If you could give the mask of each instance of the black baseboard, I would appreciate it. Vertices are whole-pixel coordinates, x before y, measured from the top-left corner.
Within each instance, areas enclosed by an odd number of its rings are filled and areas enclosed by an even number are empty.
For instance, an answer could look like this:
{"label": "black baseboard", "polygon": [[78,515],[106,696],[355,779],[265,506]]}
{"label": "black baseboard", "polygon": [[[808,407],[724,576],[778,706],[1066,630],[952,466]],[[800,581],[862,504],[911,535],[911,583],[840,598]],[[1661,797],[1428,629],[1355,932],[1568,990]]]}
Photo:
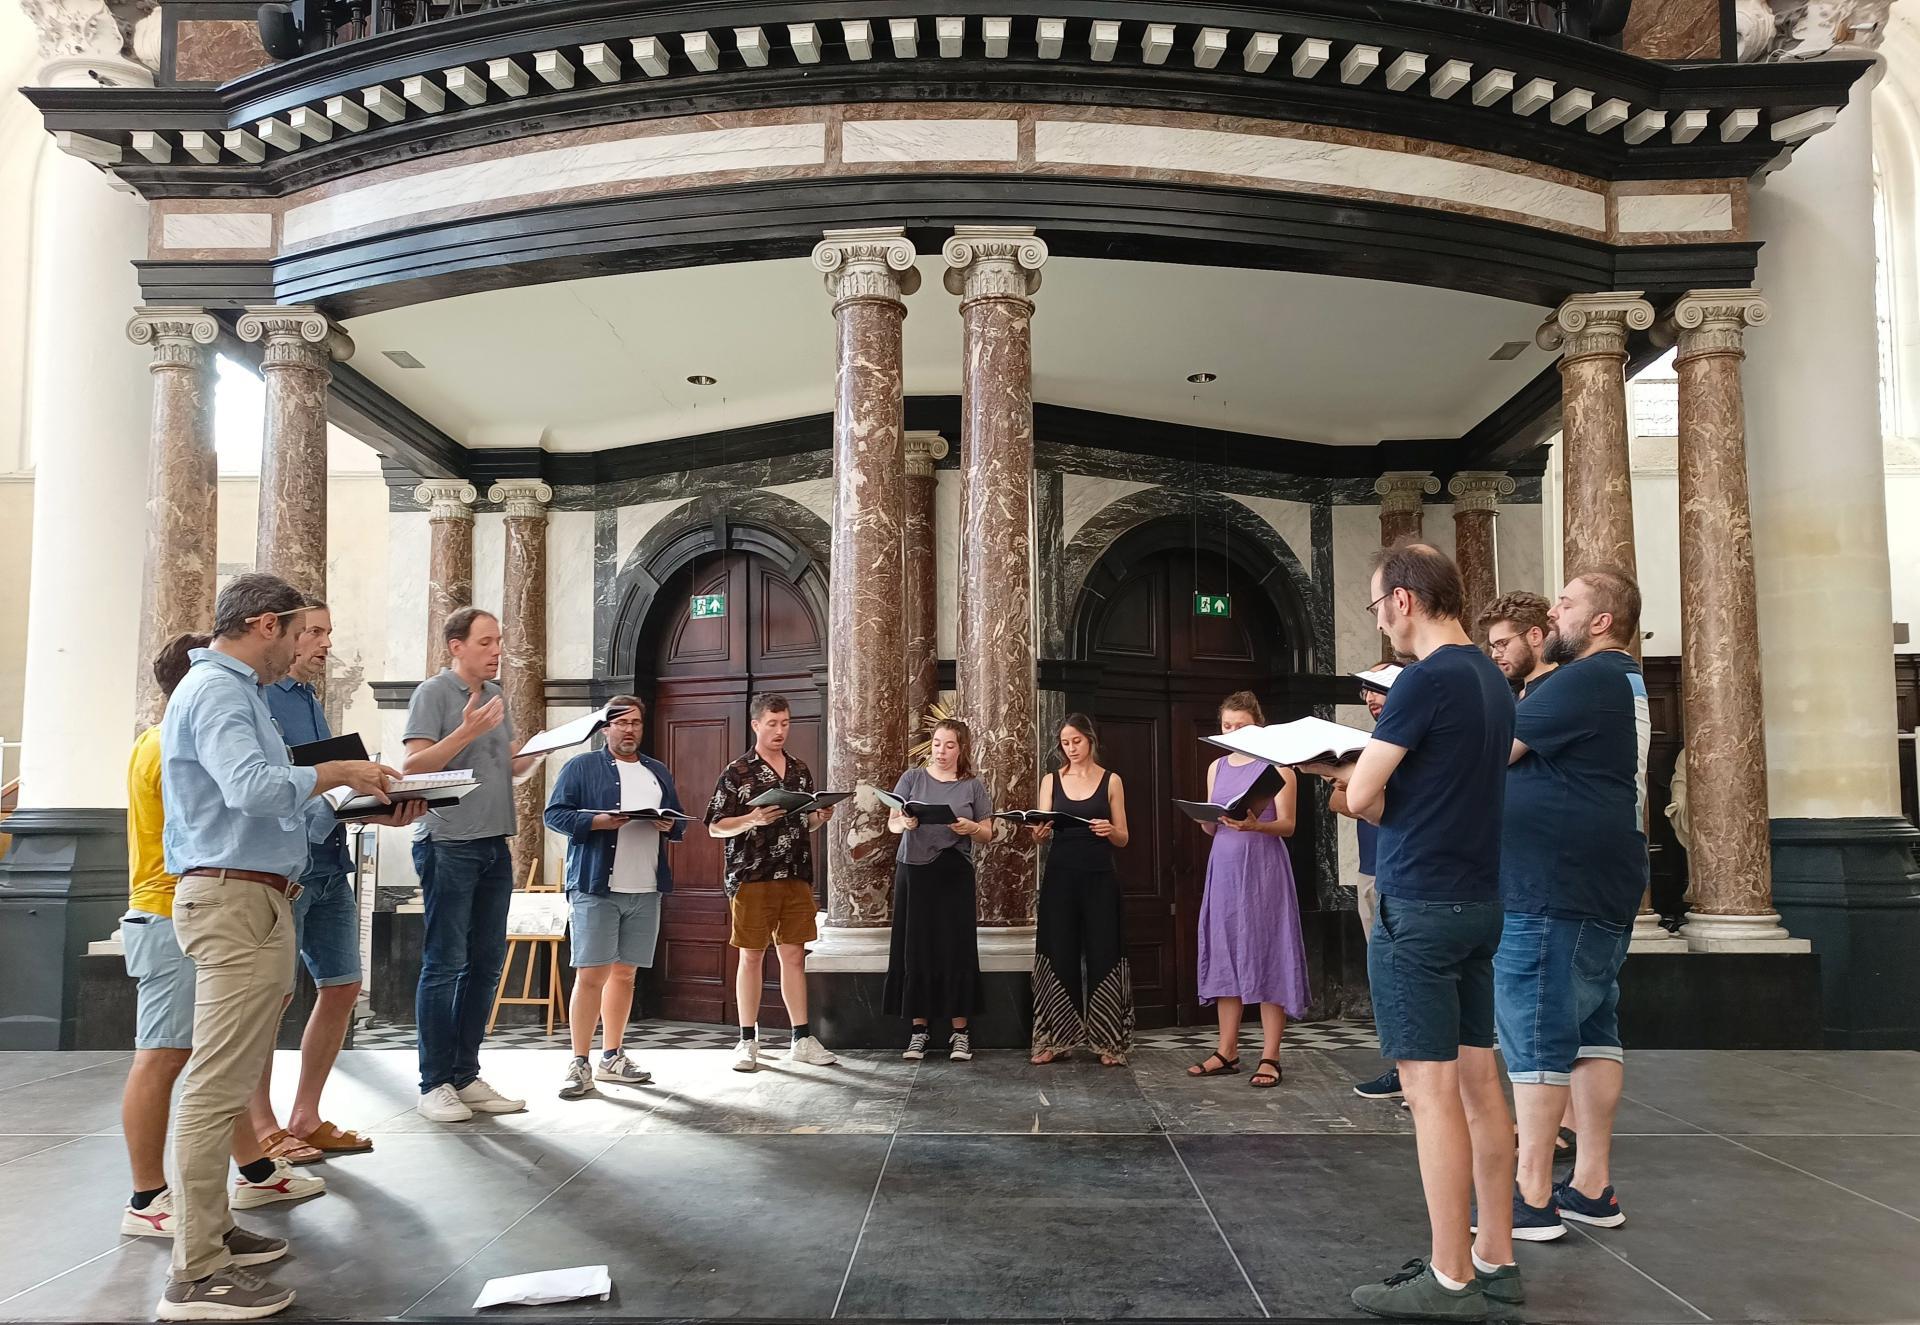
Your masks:
{"label": "black baseboard", "polygon": [[0,863],[0,1050],[67,1050],[77,1046],[81,1006],[81,960],[89,943],[111,935],[128,899],[126,810],[110,808],[24,808],[11,815],[4,826],[14,841]]}
{"label": "black baseboard", "polygon": [[1821,961],[1827,1047],[1859,1049],[1920,1049],[1920,872],[1916,872],[1915,848],[1920,845],[1920,830],[1898,816],[1838,819],[1776,819],[1772,821],[1773,901],[1790,933],[1810,940]]}
{"label": "black baseboard", "polygon": [[1620,976],[1620,1037],[1628,1049],[1812,1049],[1823,1047],[1821,957],[1814,953],[1751,954],[1739,953],[1630,954]]}
{"label": "black baseboard", "polygon": [[[807,977],[810,1020],[822,1042],[835,1049],[901,1049],[908,1035],[907,1019],[881,1011],[885,972],[809,972]],[[969,1020],[975,1049],[1026,1049],[1030,1046],[1032,1021],[1030,976],[1026,971],[990,972],[982,974],[983,1010]],[[941,1043],[947,1031],[937,1027]]]}

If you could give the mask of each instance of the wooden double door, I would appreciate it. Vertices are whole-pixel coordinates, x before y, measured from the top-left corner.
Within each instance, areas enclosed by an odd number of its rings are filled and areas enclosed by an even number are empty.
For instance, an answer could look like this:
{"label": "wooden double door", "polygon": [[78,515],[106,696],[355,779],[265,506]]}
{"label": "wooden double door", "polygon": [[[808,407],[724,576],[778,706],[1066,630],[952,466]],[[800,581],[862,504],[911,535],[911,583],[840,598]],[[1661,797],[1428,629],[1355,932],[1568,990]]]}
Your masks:
{"label": "wooden double door", "polygon": [[[1235,690],[1252,689],[1262,701],[1269,724],[1308,714],[1261,689],[1287,651],[1283,624],[1260,587],[1238,570],[1224,573],[1214,557],[1197,580],[1192,551],[1171,550],[1133,562],[1117,590],[1105,597],[1085,634],[1084,660],[1101,665],[1090,714],[1099,729],[1101,762],[1122,776],[1131,841],[1115,854],[1126,905],[1125,920],[1137,1016],[1145,1028],[1212,1019],[1197,1000],[1197,933],[1210,838],[1172,804],[1172,798],[1203,799],[1207,766],[1220,751],[1200,739],[1218,732],[1218,704]],[[1304,812],[1289,845],[1304,910],[1314,904],[1314,824]],[[1192,612],[1195,592],[1221,593],[1224,578],[1233,615],[1201,617]]]}
{"label": "wooden double door", "polygon": [[[804,591],[774,563],[750,552],[732,551],[701,557],[668,579],[656,596],[636,670],[650,706],[645,748],[669,767],[688,813],[701,817],[723,767],[752,746],[748,704],[755,692],[781,692],[791,705],[792,723],[787,749],[806,763],[818,781],[825,776],[825,717],[815,673],[825,665],[823,622]],[[676,1020],[734,1024],[739,1014],[734,988],[737,953],[729,945],[729,913],[723,885],[722,843],[690,824],[683,841],[667,848],[676,887],[663,902],[661,942],[647,980],[647,1013]],[[769,955],[759,1017],[766,1025],[785,1026],[788,1020],[778,992],[778,964]],[[694,619],[689,608],[694,595],[725,594],[725,616]],[[816,894],[825,896],[824,835],[816,835],[814,846]]]}

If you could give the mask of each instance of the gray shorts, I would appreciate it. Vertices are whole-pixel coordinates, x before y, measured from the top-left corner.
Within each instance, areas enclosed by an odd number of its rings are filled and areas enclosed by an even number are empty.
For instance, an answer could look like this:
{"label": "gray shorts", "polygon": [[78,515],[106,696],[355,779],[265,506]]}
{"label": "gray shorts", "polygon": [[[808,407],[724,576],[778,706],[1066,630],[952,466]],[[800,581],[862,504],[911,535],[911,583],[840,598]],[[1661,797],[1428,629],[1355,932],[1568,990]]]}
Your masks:
{"label": "gray shorts", "polygon": [[569,896],[570,909],[571,965],[578,969],[618,964],[637,967],[651,967],[660,925],[661,894],[657,892],[588,894],[573,891]]}
{"label": "gray shorts", "polygon": [[197,969],[178,944],[172,918],[132,909],[123,916],[120,927],[127,973],[137,981],[136,1050],[168,1049],[185,1050],[192,1049]]}

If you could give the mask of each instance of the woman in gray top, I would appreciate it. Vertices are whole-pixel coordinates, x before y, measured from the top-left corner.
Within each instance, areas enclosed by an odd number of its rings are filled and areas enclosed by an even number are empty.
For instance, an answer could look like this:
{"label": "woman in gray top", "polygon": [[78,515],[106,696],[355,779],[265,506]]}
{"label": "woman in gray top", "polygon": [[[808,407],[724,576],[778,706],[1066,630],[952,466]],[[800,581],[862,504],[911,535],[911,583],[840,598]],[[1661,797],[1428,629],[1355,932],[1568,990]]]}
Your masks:
{"label": "woman in gray top", "polygon": [[925,823],[904,809],[892,810],[888,827],[901,835],[895,879],[890,958],[882,1010],[912,1019],[911,1037],[904,1058],[924,1059],[934,1018],[951,1022],[950,1058],[958,1062],[972,1059],[968,1018],[979,1010],[981,986],[976,938],[977,910],[972,853],[975,844],[990,839],[992,807],[985,787],[972,771],[970,731],[960,720],[944,720],[933,729],[927,764],[903,772],[892,793],[901,801],[951,810],[953,823]]}

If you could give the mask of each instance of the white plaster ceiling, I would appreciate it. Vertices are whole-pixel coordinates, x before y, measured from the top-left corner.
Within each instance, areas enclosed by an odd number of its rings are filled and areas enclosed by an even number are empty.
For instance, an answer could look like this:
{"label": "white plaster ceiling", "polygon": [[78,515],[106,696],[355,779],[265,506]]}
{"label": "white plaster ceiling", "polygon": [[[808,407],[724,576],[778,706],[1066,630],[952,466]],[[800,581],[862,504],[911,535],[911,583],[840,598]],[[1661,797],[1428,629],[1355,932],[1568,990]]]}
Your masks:
{"label": "white plaster ceiling", "polygon": [[[1551,361],[1530,340],[1545,311],[1531,305],[1463,292],[1306,274],[1056,257],[1046,265],[1033,325],[1035,398],[1052,404],[1329,444],[1458,436],[1487,415]],[[468,447],[543,445],[554,451],[589,451],[831,411],[835,330],[821,278],[805,258],[603,277],[481,293],[369,315],[349,321],[359,370]],[[956,299],[942,288],[939,256],[921,258],[922,287],[907,300],[906,387],[910,395],[959,393],[961,328]],[[1489,362],[1489,354],[1510,340],[1529,344],[1512,362]],[[382,354],[389,349],[410,352],[424,367],[403,369]],[[686,382],[700,373],[718,380],[705,389]],[[1198,371],[1217,375],[1198,387],[1185,379]]]}

